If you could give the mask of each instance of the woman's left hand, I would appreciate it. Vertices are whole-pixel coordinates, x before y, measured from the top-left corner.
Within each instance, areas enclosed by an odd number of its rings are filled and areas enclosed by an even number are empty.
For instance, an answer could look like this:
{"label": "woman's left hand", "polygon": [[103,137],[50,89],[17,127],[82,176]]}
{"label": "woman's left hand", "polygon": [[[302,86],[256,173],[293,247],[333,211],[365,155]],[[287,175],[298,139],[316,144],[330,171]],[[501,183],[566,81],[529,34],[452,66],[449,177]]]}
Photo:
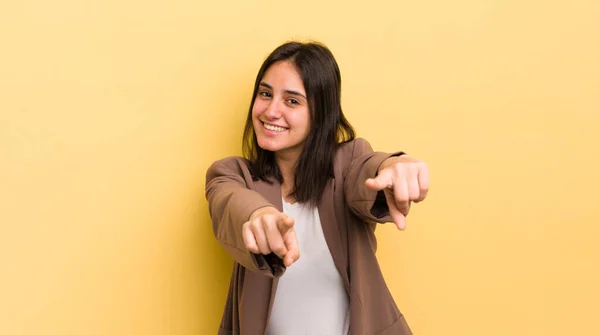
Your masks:
{"label": "woman's left hand", "polygon": [[409,156],[405,155],[395,157],[391,157],[382,162],[380,166],[376,177],[367,179],[365,183],[368,188],[375,191],[384,191],[388,207],[393,220],[399,229],[403,230],[406,226],[406,217],[409,211],[411,202],[418,202],[422,201],[426,198],[429,187],[429,172],[425,163]]}

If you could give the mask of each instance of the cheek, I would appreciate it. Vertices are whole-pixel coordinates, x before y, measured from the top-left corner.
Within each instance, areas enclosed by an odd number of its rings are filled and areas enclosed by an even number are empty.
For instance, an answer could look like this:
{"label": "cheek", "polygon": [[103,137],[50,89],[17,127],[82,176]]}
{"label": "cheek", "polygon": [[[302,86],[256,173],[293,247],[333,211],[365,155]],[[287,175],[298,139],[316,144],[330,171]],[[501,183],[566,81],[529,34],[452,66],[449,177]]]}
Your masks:
{"label": "cheek", "polygon": [[305,131],[308,132],[310,128],[310,116],[308,110],[304,111],[303,112],[296,115],[296,122],[304,128],[305,128]]}
{"label": "cheek", "polygon": [[262,101],[258,99],[256,99],[252,107],[252,115],[255,117],[260,115],[265,109],[265,102]]}

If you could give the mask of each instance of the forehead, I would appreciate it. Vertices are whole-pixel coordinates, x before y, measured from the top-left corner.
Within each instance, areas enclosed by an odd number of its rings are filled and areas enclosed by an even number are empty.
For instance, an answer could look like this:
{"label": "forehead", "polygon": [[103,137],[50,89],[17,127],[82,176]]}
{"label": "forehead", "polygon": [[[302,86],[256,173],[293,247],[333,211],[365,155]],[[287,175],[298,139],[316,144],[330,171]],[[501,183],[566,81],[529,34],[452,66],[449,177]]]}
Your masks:
{"label": "forehead", "polygon": [[294,64],[289,61],[280,61],[271,65],[263,75],[262,82],[267,84],[275,89],[279,89],[292,90],[304,93],[304,84]]}

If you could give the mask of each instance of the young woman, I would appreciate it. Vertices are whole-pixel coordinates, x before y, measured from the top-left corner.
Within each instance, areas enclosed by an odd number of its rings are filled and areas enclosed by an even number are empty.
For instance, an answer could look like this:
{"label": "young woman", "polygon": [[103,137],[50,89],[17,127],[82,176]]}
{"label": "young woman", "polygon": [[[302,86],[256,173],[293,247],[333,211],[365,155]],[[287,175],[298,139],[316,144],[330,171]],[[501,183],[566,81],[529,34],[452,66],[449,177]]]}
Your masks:
{"label": "young woman", "polygon": [[206,193],[216,239],[235,260],[226,306],[218,334],[274,335],[316,334],[331,335],[412,334],[388,289],[375,256],[376,240],[374,233],[377,223],[393,222],[403,230],[411,201],[420,202],[427,196],[429,179],[426,164],[400,152],[392,153],[374,152],[366,140],[355,137],[354,130],[342,113],[340,71],[332,53],[322,44],[290,42],[280,46],[269,55],[258,72],[244,131],[243,146],[245,158],[231,157],[217,161],[207,170]]}

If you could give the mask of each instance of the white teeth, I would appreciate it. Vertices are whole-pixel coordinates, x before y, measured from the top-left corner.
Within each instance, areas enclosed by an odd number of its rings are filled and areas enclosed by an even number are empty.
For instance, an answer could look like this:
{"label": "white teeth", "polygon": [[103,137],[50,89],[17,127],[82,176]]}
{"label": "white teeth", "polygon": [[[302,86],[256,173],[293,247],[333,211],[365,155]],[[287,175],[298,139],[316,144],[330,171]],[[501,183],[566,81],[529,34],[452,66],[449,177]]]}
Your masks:
{"label": "white teeth", "polygon": [[265,123],[264,122],[264,127],[269,130],[281,132],[286,130],[286,128],[275,126],[269,125]]}

